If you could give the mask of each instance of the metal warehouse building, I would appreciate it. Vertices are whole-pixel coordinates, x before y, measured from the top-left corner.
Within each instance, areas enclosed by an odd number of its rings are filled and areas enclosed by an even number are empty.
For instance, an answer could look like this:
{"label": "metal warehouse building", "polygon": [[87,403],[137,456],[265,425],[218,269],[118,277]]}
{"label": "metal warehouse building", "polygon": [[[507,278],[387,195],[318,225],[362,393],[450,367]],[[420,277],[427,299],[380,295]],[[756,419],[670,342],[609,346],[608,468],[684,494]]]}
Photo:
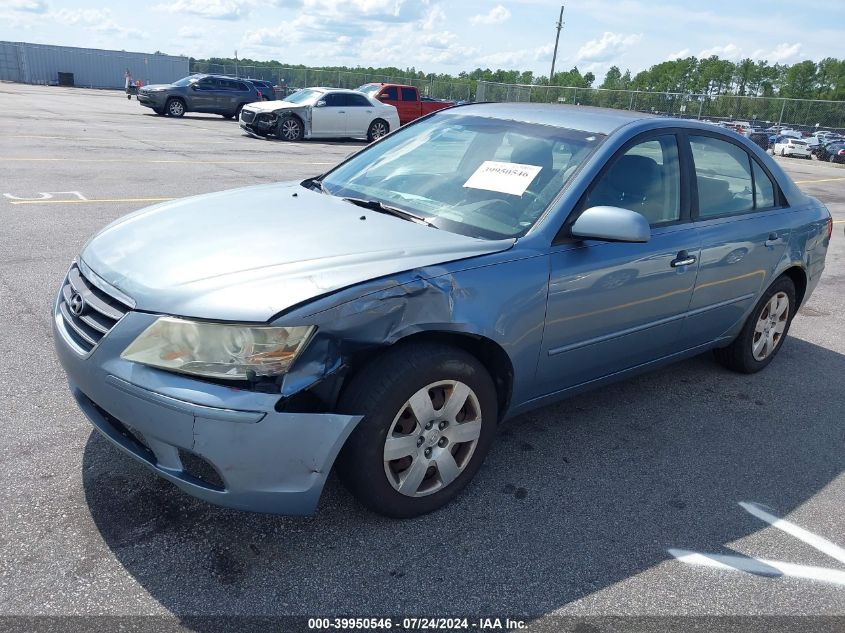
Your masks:
{"label": "metal warehouse building", "polygon": [[[129,69],[133,79],[140,80],[146,85],[152,83],[169,83],[189,74],[189,58],[167,55],[72,47],[0,41],[0,80],[37,84],[55,85],[72,80],[74,86],[97,88],[124,88],[124,72]],[[59,73],[63,74],[63,82],[59,82]]]}

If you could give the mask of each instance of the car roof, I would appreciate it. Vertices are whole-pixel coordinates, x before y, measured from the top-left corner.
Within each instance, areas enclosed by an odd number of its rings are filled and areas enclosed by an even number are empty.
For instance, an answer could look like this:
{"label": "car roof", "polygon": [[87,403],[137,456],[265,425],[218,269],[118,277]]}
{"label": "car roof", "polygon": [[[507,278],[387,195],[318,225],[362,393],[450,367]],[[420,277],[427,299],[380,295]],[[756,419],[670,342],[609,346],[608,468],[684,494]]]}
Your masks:
{"label": "car roof", "polygon": [[[446,111],[486,117],[540,124],[604,134],[608,134],[620,127],[636,120],[660,118],[651,114],[632,111],[593,107],[557,104],[513,103],[480,103],[459,106]],[[671,119],[677,123],[683,120]]]}

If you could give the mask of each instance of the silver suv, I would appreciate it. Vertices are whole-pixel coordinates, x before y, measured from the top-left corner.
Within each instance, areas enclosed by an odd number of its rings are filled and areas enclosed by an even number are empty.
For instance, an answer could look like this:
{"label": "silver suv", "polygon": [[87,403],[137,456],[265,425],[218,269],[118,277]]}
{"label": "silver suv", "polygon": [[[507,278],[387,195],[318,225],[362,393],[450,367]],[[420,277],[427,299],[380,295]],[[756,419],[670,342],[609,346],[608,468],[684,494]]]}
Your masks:
{"label": "silver suv", "polygon": [[187,112],[201,112],[221,115],[225,118],[237,118],[242,107],[249,103],[262,100],[262,95],[254,85],[248,81],[230,77],[211,75],[191,75],[171,84],[151,85],[143,87],[138,92],[138,100],[141,105],[153,109],[157,114],[181,117]]}

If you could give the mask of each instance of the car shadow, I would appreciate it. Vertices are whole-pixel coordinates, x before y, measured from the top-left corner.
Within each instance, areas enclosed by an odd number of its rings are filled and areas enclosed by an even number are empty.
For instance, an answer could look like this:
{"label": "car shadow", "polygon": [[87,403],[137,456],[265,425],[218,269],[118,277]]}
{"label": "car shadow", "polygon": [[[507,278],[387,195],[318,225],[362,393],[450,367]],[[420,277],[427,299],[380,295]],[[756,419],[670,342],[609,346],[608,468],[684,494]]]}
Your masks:
{"label": "car shadow", "polygon": [[211,114],[212,113],[204,114],[200,113],[192,114],[186,114],[181,117],[172,117],[168,115],[158,115],[151,111],[149,112],[143,112],[142,115],[147,117],[151,117],[155,119],[192,120],[202,121],[206,122],[211,121],[216,121],[230,123],[237,123],[237,120],[233,118],[226,118],[221,115]]}
{"label": "car shadow", "polygon": [[83,479],[88,506],[101,535],[123,566],[153,597],[190,627],[190,615],[247,613],[253,615],[504,614],[529,618],[545,614],[671,559],[668,548],[733,553],[727,545],[766,526],[737,507],[737,501],[762,502],[783,516],[803,504],[844,470],[843,429],[834,412],[845,410],[845,392],[837,385],[845,370],[845,356],[793,337],[766,371],[748,377],[723,370],[708,354],[519,417],[504,426],[478,477],[457,500],[439,512],[406,522],[390,520],[364,511],[332,477],[314,518],[295,518],[227,511],[193,499],[141,467],[93,432],[84,450]]}

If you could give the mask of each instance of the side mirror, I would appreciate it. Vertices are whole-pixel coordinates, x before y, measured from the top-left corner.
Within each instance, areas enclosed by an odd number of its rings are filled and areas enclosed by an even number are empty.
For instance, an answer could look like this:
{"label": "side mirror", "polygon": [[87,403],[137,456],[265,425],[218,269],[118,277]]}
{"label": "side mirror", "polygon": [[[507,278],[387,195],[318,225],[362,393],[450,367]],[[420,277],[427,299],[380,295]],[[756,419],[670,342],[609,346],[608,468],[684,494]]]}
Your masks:
{"label": "side mirror", "polygon": [[190,89],[196,91],[194,90],[198,90],[198,84],[196,83],[194,83],[190,85]]}
{"label": "side mirror", "polygon": [[325,107],[326,105],[326,101],[324,100],[320,100],[316,102],[315,107]]}
{"label": "side mirror", "polygon": [[380,93],[377,98],[380,99],[389,99],[390,97],[391,96],[387,93]]}
{"label": "side mirror", "polygon": [[648,242],[650,238],[650,225],[644,216],[634,211],[617,207],[605,206],[596,206],[584,210],[572,226],[571,235],[578,238],[620,242]]}

